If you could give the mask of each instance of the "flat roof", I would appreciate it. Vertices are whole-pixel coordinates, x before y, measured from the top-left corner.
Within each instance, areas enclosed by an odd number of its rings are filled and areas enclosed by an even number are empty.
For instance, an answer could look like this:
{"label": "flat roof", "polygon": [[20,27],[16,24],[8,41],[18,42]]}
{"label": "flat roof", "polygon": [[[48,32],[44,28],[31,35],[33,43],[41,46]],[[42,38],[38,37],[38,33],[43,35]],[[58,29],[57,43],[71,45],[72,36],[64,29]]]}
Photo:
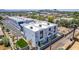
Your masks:
{"label": "flat roof", "polygon": [[31,30],[35,32],[40,30],[48,28],[54,26],[58,25],[56,24],[51,23],[47,22],[41,21],[39,22],[26,24],[22,24],[23,26],[24,27]]}
{"label": "flat roof", "polygon": [[32,21],[34,19],[22,17],[16,16],[12,16],[14,17],[7,17],[14,20],[18,22],[27,21]]}

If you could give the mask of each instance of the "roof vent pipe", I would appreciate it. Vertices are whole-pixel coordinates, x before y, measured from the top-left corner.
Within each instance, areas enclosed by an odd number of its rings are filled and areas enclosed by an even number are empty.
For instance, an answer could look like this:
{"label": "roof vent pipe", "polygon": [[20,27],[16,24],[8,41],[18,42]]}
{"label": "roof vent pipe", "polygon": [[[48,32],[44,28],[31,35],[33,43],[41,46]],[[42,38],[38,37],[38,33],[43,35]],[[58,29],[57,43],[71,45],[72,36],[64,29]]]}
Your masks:
{"label": "roof vent pipe", "polygon": [[39,25],[39,27],[42,27],[42,25]]}
{"label": "roof vent pipe", "polygon": [[33,29],[33,27],[29,27],[32,29]]}

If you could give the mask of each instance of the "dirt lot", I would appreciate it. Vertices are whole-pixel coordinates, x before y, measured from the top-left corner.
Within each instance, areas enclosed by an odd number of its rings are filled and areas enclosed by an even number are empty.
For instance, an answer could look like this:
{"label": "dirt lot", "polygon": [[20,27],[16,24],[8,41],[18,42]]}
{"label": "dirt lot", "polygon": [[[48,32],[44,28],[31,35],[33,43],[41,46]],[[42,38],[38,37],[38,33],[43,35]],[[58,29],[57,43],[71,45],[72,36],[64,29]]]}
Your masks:
{"label": "dirt lot", "polygon": [[4,45],[0,45],[0,50],[11,50],[11,48],[9,47],[5,47]]}
{"label": "dirt lot", "polygon": [[[73,41],[70,41],[70,37],[72,37],[72,33],[70,34],[66,37],[64,37],[58,41],[51,45],[51,50],[56,50],[60,48],[66,49],[69,45],[73,43]],[[71,32],[71,29],[63,27],[59,27],[58,30],[60,33],[67,34],[70,30]],[[46,50],[50,50],[50,47],[49,47],[47,48],[46,49]]]}
{"label": "dirt lot", "polygon": [[[73,43],[73,41],[71,41],[68,39],[62,38],[62,39],[55,43],[51,45],[51,50],[58,50],[60,48],[66,49],[69,45]],[[44,50],[50,50],[50,47],[49,47]]]}
{"label": "dirt lot", "polygon": [[79,42],[75,42],[71,48],[68,50],[79,50]]}
{"label": "dirt lot", "polygon": [[78,40],[78,42],[77,40],[69,50],[79,50],[79,41],[78,43],[79,40],[79,29],[77,29],[75,33],[75,36]]}
{"label": "dirt lot", "polygon": [[58,27],[58,32],[65,34],[69,32],[71,29],[64,27]]}

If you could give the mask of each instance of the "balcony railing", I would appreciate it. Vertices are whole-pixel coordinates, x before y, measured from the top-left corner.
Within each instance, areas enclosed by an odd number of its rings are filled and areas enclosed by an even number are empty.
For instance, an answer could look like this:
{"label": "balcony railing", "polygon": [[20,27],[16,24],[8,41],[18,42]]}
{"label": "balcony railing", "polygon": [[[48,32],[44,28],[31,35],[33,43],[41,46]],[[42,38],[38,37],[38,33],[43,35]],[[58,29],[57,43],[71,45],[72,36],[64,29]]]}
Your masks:
{"label": "balcony railing", "polygon": [[57,35],[52,35],[48,37],[44,40],[40,41],[39,40],[38,46],[41,47],[48,43],[57,37]]}

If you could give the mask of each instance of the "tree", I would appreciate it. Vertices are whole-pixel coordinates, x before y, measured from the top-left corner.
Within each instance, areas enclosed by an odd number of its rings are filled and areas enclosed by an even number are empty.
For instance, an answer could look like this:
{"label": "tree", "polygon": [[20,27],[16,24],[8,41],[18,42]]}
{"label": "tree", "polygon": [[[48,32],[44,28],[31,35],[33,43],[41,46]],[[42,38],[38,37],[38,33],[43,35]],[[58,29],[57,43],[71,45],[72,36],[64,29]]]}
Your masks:
{"label": "tree", "polygon": [[38,17],[35,15],[31,15],[31,18],[36,19]]}
{"label": "tree", "polygon": [[32,12],[30,15],[31,18],[36,19],[37,18],[36,14],[38,14],[36,12]]}
{"label": "tree", "polygon": [[48,16],[48,22],[51,22],[52,23],[54,19],[54,16]]}
{"label": "tree", "polygon": [[77,24],[75,25],[79,26],[79,19],[74,19],[69,21],[70,23],[70,27],[73,27],[71,25]]}
{"label": "tree", "polygon": [[59,25],[57,26],[60,26],[60,22],[61,21],[57,20],[54,22]]}
{"label": "tree", "polygon": [[1,38],[3,39],[3,43],[5,47],[6,47],[10,46],[9,39],[6,37]]}
{"label": "tree", "polygon": [[7,29],[5,30],[8,32],[11,30]]}
{"label": "tree", "polygon": [[77,28],[78,27],[77,24],[71,24],[72,27],[74,31],[73,32],[73,38],[75,42],[76,40],[74,39],[75,31]]}
{"label": "tree", "polygon": [[63,26],[69,28],[67,27],[73,28],[73,26],[71,25],[76,24],[78,27],[79,25],[79,19],[75,19],[69,20],[62,19],[58,22],[60,26]]}
{"label": "tree", "polygon": [[52,47],[52,39],[49,39],[50,44],[51,42],[50,47],[50,51]]}
{"label": "tree", "polygon": [[2,39],[0,39],[0,45],[4,44],[3,43]]}
{"label": "tree", "polygon": [[6,29],[4,28],[6,27],[2,26],[2,30]]}
{"label": "tree", "polygon": [[74,12],[73,15],[74,18],[77,19],[79,18],[79,12]]}
{"label": "tree", "polygon": [[0,16],[0,20],[4,19],[2,18],[4,17]]}
{"label": "tree", "polygon": [[69,27],[70,23],[69,25],[69,21],[62,19],[60,21],[60,25],[65,27]]}
{"label": "tree", "polygon": [[36,19],[41,20],[45,20],[45,17],[40,15],[36,17],[38,18]]}
{"label": "tree", "polygon": [[1,17],[0,15],[0,24],[2,25],[4,23],[1,22],[3,19],[2,15]]}
{"label": "tree", "polygon": [[20,18],[22,15],[23,14],[19,14]]}

